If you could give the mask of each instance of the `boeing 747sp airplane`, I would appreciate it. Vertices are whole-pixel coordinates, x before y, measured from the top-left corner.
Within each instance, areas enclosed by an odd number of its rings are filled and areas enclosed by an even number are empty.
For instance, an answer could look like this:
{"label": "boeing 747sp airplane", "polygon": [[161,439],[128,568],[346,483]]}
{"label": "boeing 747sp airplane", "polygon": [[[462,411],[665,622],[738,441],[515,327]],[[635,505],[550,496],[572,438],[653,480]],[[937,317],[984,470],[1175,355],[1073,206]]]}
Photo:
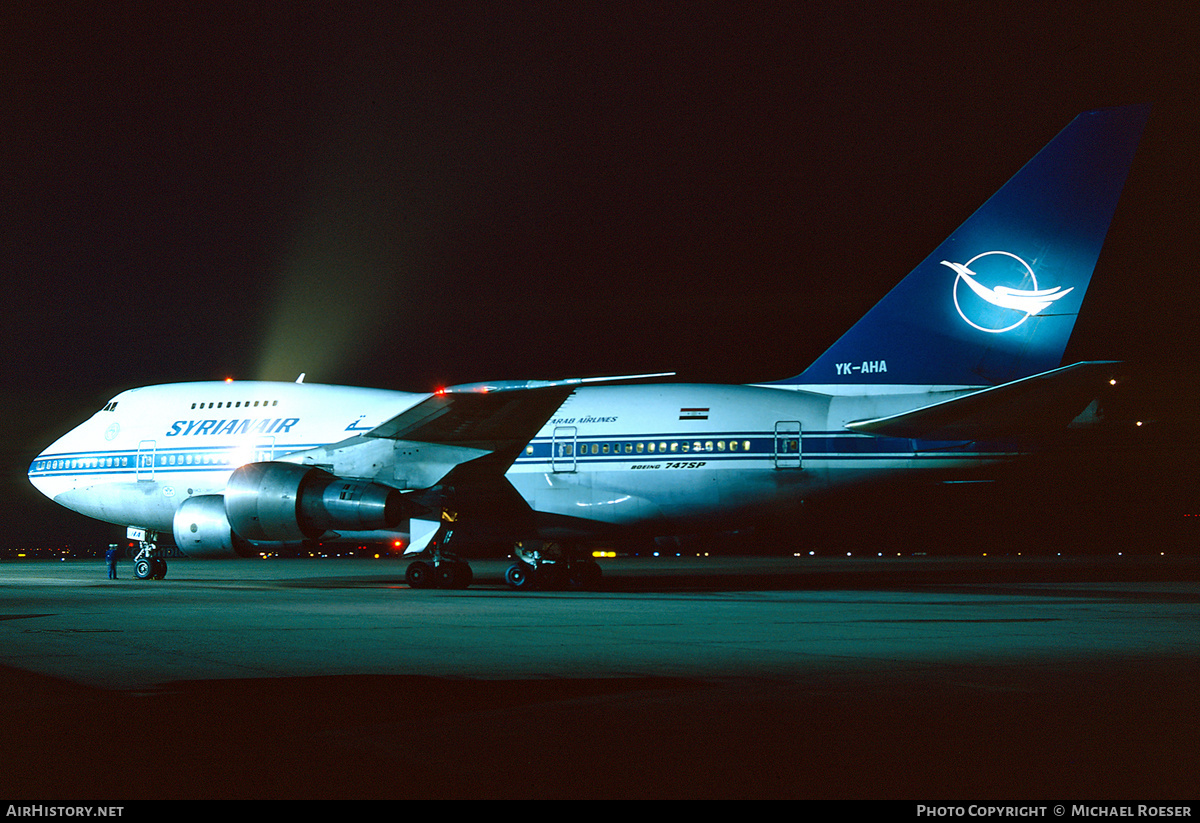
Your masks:
{"label": "boeing 747sp airplane", "polygon": [[754,385],[699,385],[582,379],[481,383],[419,393],[296,383],[202,381],[125,390],[37,456],[28,470],[32,484],[57,503],[93,518],[126,526],[142,546],[134,567],[139,577],[163,577],[167,567],[156,534],[169,532],[185,556],[238,556],[308,540],[407,538],[411,586],[466,587],[472,571],[454,550],[478,540],[515,546],[510,585],[590,585],[600,570],[584,549],[590,541],[635,534],[661,536],[731,528],[864,483],[944,476],[1012,460],[1035,448],[1039,436],[1066,428],[1113,378],[1115,362],[1060,364],[1146,120],[1147,106],[1088,111],[1078,117],[812,365],[794,378]]}

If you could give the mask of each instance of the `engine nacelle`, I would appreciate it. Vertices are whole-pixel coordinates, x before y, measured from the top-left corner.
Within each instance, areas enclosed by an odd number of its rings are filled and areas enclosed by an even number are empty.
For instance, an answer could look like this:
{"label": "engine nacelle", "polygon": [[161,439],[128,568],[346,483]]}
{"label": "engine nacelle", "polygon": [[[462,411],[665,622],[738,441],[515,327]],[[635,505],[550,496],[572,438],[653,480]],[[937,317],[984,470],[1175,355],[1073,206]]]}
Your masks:
{"label": "engine nacelle", "polygon": [[247,464],[234,471],[227,482],[224,499],[225,511],[234,534],[251,541],[295,541],[317,538],[329,530],[368,531],[395,528],[404,518],[404,497],[398,490],[372,482],[339,478],[323,470],[289,463],[266,462]]}
{"label": "engine nacelle", "polygon": [[176,546],[188,557],[226,558],[231,557],[246,557],[252,554],[252,546],[233,532],[227,516],[223,497],[219,495],[203,495],[186,499],[176,512],[173,521],[173,532]]}

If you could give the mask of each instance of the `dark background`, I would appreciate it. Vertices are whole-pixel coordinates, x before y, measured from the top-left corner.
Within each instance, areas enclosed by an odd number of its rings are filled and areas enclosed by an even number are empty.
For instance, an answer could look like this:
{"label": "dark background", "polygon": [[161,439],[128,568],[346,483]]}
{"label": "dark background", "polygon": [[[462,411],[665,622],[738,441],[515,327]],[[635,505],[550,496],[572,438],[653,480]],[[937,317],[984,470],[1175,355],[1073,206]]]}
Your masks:
{"label": "dark background", "polygon": [[1195,3],[1061,3],[519,4],[399,4],[393,9],[295,4],[52,4],[0,11],[0,262],[4,277],[4,526],[17,542],[106,539],[122,530],[90,522],[39,497],[24,477],[36,452],[124,388],[160,382],[233,378],[342,383],[421,391],[446,383],[672,370],[686,381],[754,383],[800,372],[1081,110],[1146,101],[1155,105],[1066,359],[1127,359],[1133,378],[1117,404],[1123,417],[1148,423],[1105,455],[1089,450],[1083,474],[1046,473],[1021,482],[1021,502],[1048,519],[1052,508],[1119,513],[1122,536],[1153,527],[1171,549],[1195,546],[1196,437],[1189,430],[1197,399],[1200,160],[1197,151],[1200,13]]}

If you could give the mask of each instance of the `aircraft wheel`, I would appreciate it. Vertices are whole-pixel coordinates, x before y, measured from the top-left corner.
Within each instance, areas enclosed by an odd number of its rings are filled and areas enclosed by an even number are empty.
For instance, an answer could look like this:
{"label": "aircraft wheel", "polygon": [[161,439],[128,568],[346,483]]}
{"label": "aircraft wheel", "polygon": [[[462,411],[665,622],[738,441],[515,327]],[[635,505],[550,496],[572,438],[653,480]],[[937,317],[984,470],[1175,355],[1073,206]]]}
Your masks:
{"label": "aircraft wheel", "polygon": [[539,566],[536,570],[534,576],[534,586],[539,589],[552,591],[564,589],[567,581],[567,572],[561,563],[550,563]]}
{"label": "aircraft wheel", "polygon": [[440,586],[447,589],[463,589],[468,588],[473,580],[473,573],[471,567],[466,562],[458,561],[444,562],[436,569]]}
{"label": "aircraft wheel", "polygon": [[153,579],[164,579],[167,573],[167,565],[166,561],[159,558],[151,559],[151,570],[150,574]]}
{"label": "aircraft wheel", "polygon": [[436,579],[433,566],[423,561],[415,561],[407,567],[406,576],[406,581],[411,588],[418,589],[430,588],[434,583]]}
{"label": "aircraft wheel", "polygon": [[528,589],[532,587],[534,577],[533,568],[524,562],[518,561],[509,566],[504,575],[505,581],[510,587],[518,589]]}
{"label": "aircraft wheel", "polygon": [[597,586],[602,575],[601,567],[593,560],[589,559],[581,562],[572,564],[568,576],[568,585],[573,589],[590,589]]}
{"label": "aircraft wheel", "polygon": [[146,559],[140,559],[134,562],[134,573],[136,578],[141,579],[147,579],[151,578],[153,569],[150,561]]}

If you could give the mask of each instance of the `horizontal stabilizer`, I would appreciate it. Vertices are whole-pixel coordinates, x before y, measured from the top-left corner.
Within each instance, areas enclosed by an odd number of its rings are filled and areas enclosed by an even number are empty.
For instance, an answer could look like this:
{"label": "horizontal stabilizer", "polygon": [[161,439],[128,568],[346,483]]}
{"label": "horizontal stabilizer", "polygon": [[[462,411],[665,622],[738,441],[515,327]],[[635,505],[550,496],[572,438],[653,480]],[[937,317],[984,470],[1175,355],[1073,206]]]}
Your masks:
{"label": "horizontal stabilizer", "polygon": [[1112,361],[1078,363],[906,412],[885,417],[849,422],[845,427],[853,431],[877,435],[933,440],[975,440],[1002,437],[1012,434],[1062,429],[1088,405],[1114,376],[1120,364]]}

